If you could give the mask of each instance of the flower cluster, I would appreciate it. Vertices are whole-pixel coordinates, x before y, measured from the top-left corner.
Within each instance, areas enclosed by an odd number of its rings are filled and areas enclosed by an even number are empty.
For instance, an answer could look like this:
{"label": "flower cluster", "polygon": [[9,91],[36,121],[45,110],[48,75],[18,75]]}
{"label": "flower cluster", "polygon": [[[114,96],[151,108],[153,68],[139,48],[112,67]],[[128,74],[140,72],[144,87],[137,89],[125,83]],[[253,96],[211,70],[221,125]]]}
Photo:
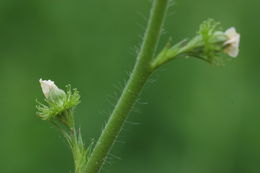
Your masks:
{"label": "flower cluster", "polygon": [[237,33],[234,27],[232,27],[228,29],[224,32],[219,29],[219,23],[218,23],[211,19],[209,19],[201,24],[199,31],[197,36],[196,36],[183,47],[182,50],[183,53],[189,56],[196,57],[204,60],[212,64],[217,64],[218,62],[221,58],[220,54],[225,53],[234,58],[238,56],[239,50],[240,34]]}
{"label": "flower cluster", "polygon": [[154,60],[151,65],[153,69],[157,68],[173,59],[177,57],[195,57],[206,61],[211,64],[223,64],[227,58],[219,55],[224,53],[228,55],[233,58],[237,57],[239,53],[240,35],[233,26],[225,31],[222,31],[219,26],[219,23],[214,21],[212,18],[203,22],[200,26],[200,28],[196,36],[189,40],[184,40],[172,46],[172,45],[169,41],[165,47]]}

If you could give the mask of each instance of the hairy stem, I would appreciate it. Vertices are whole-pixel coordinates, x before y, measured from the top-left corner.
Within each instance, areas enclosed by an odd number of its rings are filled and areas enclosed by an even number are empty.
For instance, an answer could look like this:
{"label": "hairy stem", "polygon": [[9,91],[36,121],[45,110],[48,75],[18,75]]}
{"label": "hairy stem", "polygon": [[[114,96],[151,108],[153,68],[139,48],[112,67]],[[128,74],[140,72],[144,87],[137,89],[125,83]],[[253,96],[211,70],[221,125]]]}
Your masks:
{"label": "hairy stem", "polygon": [[146,81],[152,71],[150,64],[156,48],[159,39],[162,26],[164,19],[166,13],[168,0],[154,0],[152,10],[151,8],[150,16],[147,28],[145,34],[143,42],[132,73],[123,91],[121,96],[118,101],[108,121],[87,163],[86,173],[95,173],[99,172],[119,133],[126,119],[129,112],[134,104]]}

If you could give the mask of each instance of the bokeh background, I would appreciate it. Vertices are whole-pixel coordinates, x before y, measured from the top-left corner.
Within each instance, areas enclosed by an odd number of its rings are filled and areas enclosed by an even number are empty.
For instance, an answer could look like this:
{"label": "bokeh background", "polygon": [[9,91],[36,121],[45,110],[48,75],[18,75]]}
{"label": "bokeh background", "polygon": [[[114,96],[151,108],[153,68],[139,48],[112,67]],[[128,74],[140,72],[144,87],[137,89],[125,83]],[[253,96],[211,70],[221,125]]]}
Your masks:
{"label": "bokeh background", "polygon": [[[147,16],[151,4],[149,0],[99,0],[95,1],[87,0],[0,0],[0,7],[0,153],[0,173],[63,173],[74,170],[70,152],[59,132],[48,123],[39,119],[35,114],[35,99],[44,99],[38,82],[39,78],[54,80],[62,89],[68,83],[79,89],[83,100],[76,110],[77,121],[82,130],[86,143],[98,138],[133,65],[136,55],[136,48],[140,45],[142,36],[147,20]],[[162,68],[154,74],[151,81],[147,84],[139,102],[129,118],[103,170],[108,173],[260,173],[260,117],[259,34],[260,0],[220,0],[216,1],[202,0],[193,1],[187,0],[178,0],[170,10],[162,40],[166,40],[170,35],[176,42],[187,37],[192,37],[202,21],[210,17],[222,22],[223,28],[235,26],[242,35],[240,56],[224,66],[217,67],[195,59],[178,59]]]}

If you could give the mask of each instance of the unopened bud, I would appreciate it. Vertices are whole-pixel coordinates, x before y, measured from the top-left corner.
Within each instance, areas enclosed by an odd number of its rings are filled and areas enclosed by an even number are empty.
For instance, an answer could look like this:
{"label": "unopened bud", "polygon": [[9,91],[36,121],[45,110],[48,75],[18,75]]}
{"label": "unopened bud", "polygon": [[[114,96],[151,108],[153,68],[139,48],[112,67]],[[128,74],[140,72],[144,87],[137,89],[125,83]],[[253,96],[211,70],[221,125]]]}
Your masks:
{"label": "unopened bud", "polygon": [[60,103],[65,99],[66,95],[66,94],[63,90],[58,88],[53,81],[49,80],[44,80],[40,79],[39,82],[40,82],[43,93],[47,100],[53,102],[60,102]]}

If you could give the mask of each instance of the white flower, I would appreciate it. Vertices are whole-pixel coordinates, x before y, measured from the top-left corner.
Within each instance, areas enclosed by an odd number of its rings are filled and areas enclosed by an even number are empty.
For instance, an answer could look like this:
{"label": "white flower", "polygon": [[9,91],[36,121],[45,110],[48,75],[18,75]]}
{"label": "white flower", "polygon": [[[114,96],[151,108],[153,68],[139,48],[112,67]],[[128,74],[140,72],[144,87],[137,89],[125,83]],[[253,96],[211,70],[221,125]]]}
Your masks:
{"label": "white flower", "polygon": [[53,81],[49,80],[44,80],[40,79],[39,81],[41,85],[41,86],[44,96],[48,99],[56,96],[65,95],[65,92],[57,87]]}
{"label": "white flower", "polygon": [[224,44],[226,46],[227,46],[224,50],[224,52],[228,54],[229,56],[233,57],[237,57],[239,53],[240,36],[240,34],[235,31],[237,30],[233,27],[229,28],[229,29],[225,31],[225,35],[226,35],[228,39]]}

